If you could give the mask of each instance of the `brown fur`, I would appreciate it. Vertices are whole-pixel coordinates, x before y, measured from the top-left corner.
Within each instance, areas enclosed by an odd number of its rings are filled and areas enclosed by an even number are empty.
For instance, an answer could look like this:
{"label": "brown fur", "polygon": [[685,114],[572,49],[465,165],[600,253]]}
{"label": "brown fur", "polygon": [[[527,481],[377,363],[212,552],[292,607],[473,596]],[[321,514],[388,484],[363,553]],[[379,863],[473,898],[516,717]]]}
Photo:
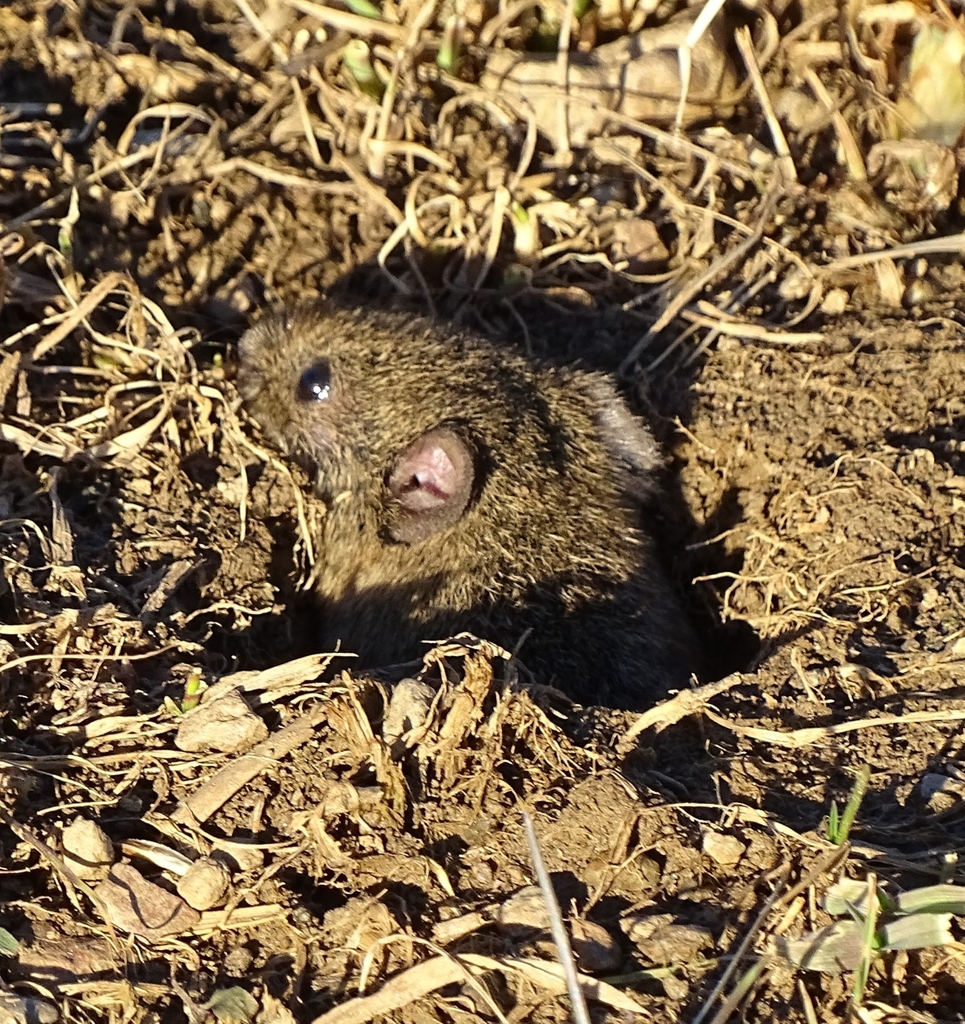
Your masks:
{"label": "brown fur", "polygon": [[[693,638],[679,604],[654,557],[652,543],[640,527],[640,500],[651,495],[660,453],[646,428],[631,414],[606,376],[577,369],[563,369],[522,357],[470,334],[450,331],[418,318],[327,304],[268,316],[242,338],[239,387],[253,415],[271,439],[286,451],[309,461],[317,472],[317,490],[328,506],[319,545],[318,593],[322,604],[321,649],[339,641],[371,666],[417,657],[424,642],[468,629],[511,649],[526,635],[518,656],[538,677],[587,702],[637,707],[686,680],[695,660]],[[454,524],[412,531],[394,471],[406,453],[428,434],[460,437],[474,468],[470,495],[454,505]],[[322,403],[298,400],[303,371],[324,356],[333,370],[331,395]]]}

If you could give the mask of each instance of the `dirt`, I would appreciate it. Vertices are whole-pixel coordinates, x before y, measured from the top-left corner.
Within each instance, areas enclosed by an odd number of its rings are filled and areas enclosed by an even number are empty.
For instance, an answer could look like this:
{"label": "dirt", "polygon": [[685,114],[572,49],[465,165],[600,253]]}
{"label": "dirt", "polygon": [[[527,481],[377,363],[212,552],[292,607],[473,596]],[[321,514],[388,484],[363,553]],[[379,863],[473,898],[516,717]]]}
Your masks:
{"label": "dirt", "polygon": [[[779,945],[830,923],[821,900],[836,879],[874,880],[890,894],[962,878],[956,859],[963,846],[960,722],[965,718],[965,354],[959,310],[965,291],[958,254],[899,262],[905,306],[881,264],[831,264],[851,254],[959,230],[960,211],[882,175],[859,188],[845,181],[827,128],[788,133],[801,184],[772,194],[735,171],[767,134],[750,103],[713,133],[687,129],[717,169],[647,142],[622,163],[581,151],[560,171],[545,139],[512,187],[540,223],[535,256],[508,227],[493,241],[493,205],[526,151],[526,130],[469,101],[442,111],[431,69],[399,73],[404,110],[389,141],[435,147],[446,170],[404,153],[377,180],[362,150],[377,111],[344,83],[327,41],[287,78],[235,5],[143,5],[116,9],[19,3],[0,10],[0,101],[24,106],[0,126],[2,306],[0,481],[0,976],[8,992],[71,1021],[570,1021],[521,811],[529,814],[583,973],[597,979],[590,1019],[839,1020],[860,1000],[886,1020],[962,1020],[958,917],[946,941],[874,955],[863,994],[855,973],[797,969]],[[653,528],[709,651],[705,673],[642,723],[626,712],[575,706],[544,686],[524,687],[495,635],[428,646],[425,663],[353,674],[350,654],[315,658],[308,600],[314,526],[324,513],[301,471],[266,447],[242,412],[233,385],[236,338],[257,309],[330,289],[427,310],[520,345],[618,372],[630,402],[651,419],[668,455],[665,508]],[[229,690],[250,736],[232,751],[187,749],[183,728],[200,686],[203,712]],[[160,912],[191,862],[211,855],[225,865],[227,889],[201,911]],[[78,818],[98,823],[128,888],[105,885],[106,863],[77,867],[63,833]],[[769,242],[713,275],[662,325],[663,311],[752,231],[758,217]],[[867,768],[867,789],[846,844],[829,842],[829,819]],[[740,295],[740,330],[706,335],[707,304],[723,309]],[[610,261],[630,237],[652,246],[635,273]],[[770,89],[791,88],[789,49],[766,71]],[[285,7],[284,46],[318,22]],[[875,125],[841,101],[861,147]],[[420,228],[385,250],[403,209]],[[458,74],[472,82],[483,52],[473,42]],[[776,13],[785,37],[813,11]],[[327,113],[302,113],[292,81]],[[467,32],[475,39],[486,19],[466,5]],[[145,150],[174,128],[171,151]],[[313,153],[302,128],[309,115],[317,127]],[[833,80],[853,100],[849,68]],[[503,36],[519,45],[524,17]]]}

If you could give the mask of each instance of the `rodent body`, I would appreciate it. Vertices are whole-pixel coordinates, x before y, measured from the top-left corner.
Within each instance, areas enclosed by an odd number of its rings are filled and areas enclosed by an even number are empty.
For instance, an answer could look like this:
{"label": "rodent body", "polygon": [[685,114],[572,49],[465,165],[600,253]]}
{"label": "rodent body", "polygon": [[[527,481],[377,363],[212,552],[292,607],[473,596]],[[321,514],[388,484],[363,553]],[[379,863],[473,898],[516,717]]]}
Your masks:
{"label": "rodent body", "polygon": [[693,666],[694,640],[678,602],[654,557],[652,542],[640,528],[640,502],[651,494],[661,456],[648,430],[633,416],[605,375],[530,360],[468,333],[449,331],[416,317],[324,304],[268,316],[246,333],[241,342],[240,393],[268,437],[285,451],[310,463],[327,510],[319,540],[317,591],[321,601],[321,650],[340,644],[372,667],[418,657],[425,644],[467,630],[511,648],[523,639],[519,657],[540,682],[552,684],[583,701],[636,708],[686,681]]}

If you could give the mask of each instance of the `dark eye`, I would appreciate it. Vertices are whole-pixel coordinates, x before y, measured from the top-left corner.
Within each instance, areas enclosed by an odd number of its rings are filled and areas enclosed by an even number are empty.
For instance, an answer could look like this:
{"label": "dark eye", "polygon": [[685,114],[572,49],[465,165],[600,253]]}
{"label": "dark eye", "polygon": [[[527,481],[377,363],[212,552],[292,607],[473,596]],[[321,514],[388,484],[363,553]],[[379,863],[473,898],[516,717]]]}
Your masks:
{"label": "dark eye", "polygon": [[318,403],[326,401],[330,396],[332,384],[331,379],[331,370],[329,362],[323,358],[313,364],[302,375],[298,383],[296,391],[298,400],[305,403]]}

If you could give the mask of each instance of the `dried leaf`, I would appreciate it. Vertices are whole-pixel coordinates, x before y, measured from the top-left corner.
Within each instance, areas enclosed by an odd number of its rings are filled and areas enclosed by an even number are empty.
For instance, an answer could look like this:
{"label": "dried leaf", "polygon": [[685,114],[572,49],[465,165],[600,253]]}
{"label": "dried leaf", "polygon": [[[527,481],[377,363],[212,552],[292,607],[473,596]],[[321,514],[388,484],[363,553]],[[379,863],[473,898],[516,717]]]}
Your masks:
{"label": "dried leaf", "polygon": [[259,1009],[259,1005],[257,1001],[251,994],[241,987],[235,986],[230,988],[217,990],[206,1004],[206,1008],[214,1015],[217,1020],[231,1024],[247,1024],[252,1021]]}
{"label": "dried leaf", "polygon": [[897,897],[897,907],[902,914],[939,913],[963,916],[965,912],[965,887],[949,884],[937,884],[904,892]]}
{"label": "dried leaf", "polygon": [[899,918],[882,926],[878,932],[881,943],[881,948],[889,950],[907,949],[917,949],[951,944],[954,940],[950,928],[951,914],[918,913]]}
{"label": "dried leaf", "polygon": [[838,973],[855,970],[861,962],[864,950],[863,937],[863,926],[857,922],[849,920],[837,922],[797,939],[777,938],[775,946],[777,952],[793,965],[802,969],[827,973]]}

